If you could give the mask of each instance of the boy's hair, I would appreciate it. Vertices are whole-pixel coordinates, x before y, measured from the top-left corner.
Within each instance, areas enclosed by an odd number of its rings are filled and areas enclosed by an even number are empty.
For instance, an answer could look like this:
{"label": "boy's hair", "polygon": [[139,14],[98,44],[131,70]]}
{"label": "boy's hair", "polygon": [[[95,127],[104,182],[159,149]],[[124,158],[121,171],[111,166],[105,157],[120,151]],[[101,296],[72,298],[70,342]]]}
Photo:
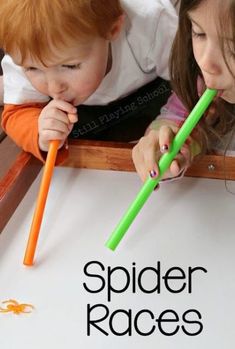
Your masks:
{"label": "boy's hair", "polygon": [[[204,0],[181,0],[179,14],[179,24],[176,36],[173,44],[170,61],[170,72],[173,89],[189,111],[192,109],[198,100],[198,78],[202,76],[199,66],[198,66],[194,57],[192,45],[192,31],[191,22],[187,13],[197,8]],[[201,123],[205,132],[207,135],[205,140],[207,149],[210,149],[210,141],[214,142],[215,138],[219,138],[229,130],[234,122],[234,106],[220,99],[216,106],[216,114],[214,118],[214,125],[211,125],[211,117],[210,120],[210,125],[208,125],[207,120],[202,119]],[[233,31],[233,43],[231,48],[231,53],[235,54],[235,0],[227,0],[226,4],[221,2],[221,6],[220,17],[215,25],[218,25],[218,32],[226,34],[230,25]],[[225,48],[224,43],[221,38],[221,47],[224,59],[227,65],[225,57]],[[227,37],[227,35],[221,35],[221,37]]]}
{"label": "boy's hair", "polygon": [[119,0],[0,0],[0,45],[7,53],[11,53],[15,50],[20,51],[22,63],[28,54],[35,58],[39,59],[40,61],[51,56],[51,51],[49,46],[52,45],[57,48],[72,44],[79,40],[86,40],[93,36],[98,36],[106,38],[112,27],[115,22],[123,12]]}

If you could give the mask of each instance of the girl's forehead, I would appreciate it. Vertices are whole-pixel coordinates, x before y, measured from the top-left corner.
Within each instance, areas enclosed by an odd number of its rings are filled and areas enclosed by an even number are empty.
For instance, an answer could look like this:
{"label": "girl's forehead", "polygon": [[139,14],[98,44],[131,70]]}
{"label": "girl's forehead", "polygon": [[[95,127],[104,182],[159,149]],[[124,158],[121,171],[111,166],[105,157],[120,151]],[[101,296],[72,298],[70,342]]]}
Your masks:
{"label": "girl's forehead", "polygon": [[203,0],[198,2],[198,6],[193,7],[192,9],[188,11],[188,16],[191,20],[197,24],[202,27],[202,29],[217,33],[221,36],[230,37],[232,36],[233,29],[232,25],[233,19],[235,15],[235,7],[230,5],[235,2],[235,0],[223,0],[225,1],[217,0]]}
{"label": "girl's forehead", "polygon": [[192,1],[192,7],[189,11],[189,13],[193,13],[197,15],[201,15],[202,13],[216,17],[216,16],[219,17],[231,11],[235,4],[235,0],[200,0],[196,1]]}

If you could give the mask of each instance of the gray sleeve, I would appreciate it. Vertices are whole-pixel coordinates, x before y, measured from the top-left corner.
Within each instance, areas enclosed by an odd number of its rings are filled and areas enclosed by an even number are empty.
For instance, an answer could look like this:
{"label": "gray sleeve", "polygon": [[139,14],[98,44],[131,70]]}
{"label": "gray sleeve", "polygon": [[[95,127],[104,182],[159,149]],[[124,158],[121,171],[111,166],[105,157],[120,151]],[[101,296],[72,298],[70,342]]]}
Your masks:
{"label": "gray sleeve", "polygon": [[150,66],[155,64],[156,66],[157,75],[165,79],[169,79],[169,60],[173,42],[176,32],[178,21],[178,17],[175,10],[171,4],[167,5],[168,0],[164,0],[164,6],[158,16],[156,20],[156,25],[154,29],[154,35],[151,47],[147,55],[149,60],[149,64]]}
{"label": "gray sleeve", "polygon": [[175,9],[170,0],[151,0],[145,6],[142,1],[142,8],[141,4],[135,12],[133,8],[127,14],[129,22],[129,29],[127,32],[127,40],[138,65],[139,65],[143,72],[147,73],[156,71],[157,75],[165,79],[169,79],[169,74],[168,67],[170,54],[177,27],[178,17]]}

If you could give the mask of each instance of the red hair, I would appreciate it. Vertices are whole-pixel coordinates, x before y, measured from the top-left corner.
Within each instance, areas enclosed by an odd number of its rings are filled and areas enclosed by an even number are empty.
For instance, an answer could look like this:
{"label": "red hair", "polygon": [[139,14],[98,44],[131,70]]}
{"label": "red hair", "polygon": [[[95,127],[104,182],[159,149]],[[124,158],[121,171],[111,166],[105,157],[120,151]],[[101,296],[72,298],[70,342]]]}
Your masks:
{"label": "red hair", "polygon": [[58,48],[71,44],[81,39],[85,39],[90,36],[98,36],[106,38],[116,20],[120,17],[123,13],[119,0],[19,0],[5,0],[1,2],[0,13],[0,47],[3,47],[6,52],[11,54],[15,50],[19,50],[23,62],[28,54],[35,58],[37,58],[41,61],[46,58],[50,57],[51,52],[49,43]]}

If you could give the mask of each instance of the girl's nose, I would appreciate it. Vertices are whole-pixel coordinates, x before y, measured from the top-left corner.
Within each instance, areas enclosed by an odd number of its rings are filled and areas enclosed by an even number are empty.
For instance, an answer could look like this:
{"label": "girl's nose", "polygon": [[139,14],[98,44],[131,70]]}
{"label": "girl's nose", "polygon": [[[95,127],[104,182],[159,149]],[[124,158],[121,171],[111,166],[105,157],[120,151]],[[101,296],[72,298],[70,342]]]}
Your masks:
{"label": "girl's nose", "polygon": [[217,76],[221,74],[222,70],[223,57],[222,56],[220,52],[216,52],[208,47],[209,48],[205,48],[200,61],[200,67],[202,71],[210,75],[214,75]]}
{"label": "girl's nose", "polygon": [[223,71],[223,58],[220,52],[205,48],[205,49],[201,57],[201,60],[198,62],[204,79],[206,84],[208,88],[220,88],[219,85],[221,84],[221,80]]}
{"label": "girl's nose", "polygon": [[210,57],[206,57],[206,59],[204,59],[201,65],[201,67],[202,71],[210,75],[217,76],[221,74],[221,70],[219,65]]}

